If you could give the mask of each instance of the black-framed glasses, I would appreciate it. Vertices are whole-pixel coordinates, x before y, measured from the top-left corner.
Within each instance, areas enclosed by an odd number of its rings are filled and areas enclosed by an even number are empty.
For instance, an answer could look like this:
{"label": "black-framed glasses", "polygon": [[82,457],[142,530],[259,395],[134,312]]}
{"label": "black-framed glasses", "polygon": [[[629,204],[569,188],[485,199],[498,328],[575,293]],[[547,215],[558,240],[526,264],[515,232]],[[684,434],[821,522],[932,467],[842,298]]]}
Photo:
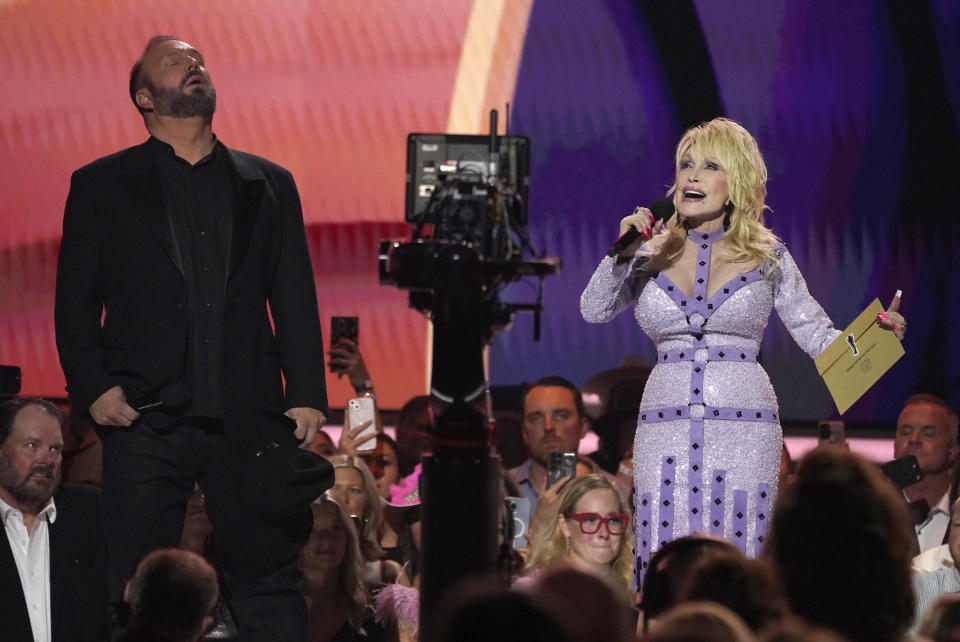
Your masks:
{"label": "black-framed glasses", "polygon": [[610,535],[620,535],[624,533],[628,524],[629,516],[623,513],[615,513],[603,518],[600,514],[589,512],[591,513],[565,513],[566,518],[576,520],[579,524],[580,531],[585,534],[594,534],[598,532],[601,527],[605,525]]}

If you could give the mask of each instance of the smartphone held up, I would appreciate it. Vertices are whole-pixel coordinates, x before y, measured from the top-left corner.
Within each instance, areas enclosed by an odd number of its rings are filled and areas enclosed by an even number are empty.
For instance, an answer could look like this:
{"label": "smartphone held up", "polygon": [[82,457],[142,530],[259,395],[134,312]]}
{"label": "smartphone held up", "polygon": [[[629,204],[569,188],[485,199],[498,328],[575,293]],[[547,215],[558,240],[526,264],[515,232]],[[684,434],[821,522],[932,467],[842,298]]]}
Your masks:
{"label": "smartphone held up", "polygon": [[[375,402],[373,396],[360,396],[348,400],[347,405],[347,416],[350,427],[354,428],[369,421],[369,425],[362,430],[354,439],[358,441],[371,434],[376,434],[377,430],[375,416]],[[366,451],[375,449],[377,444],[377,437],[356,444],[356,450],[361,451]]]}

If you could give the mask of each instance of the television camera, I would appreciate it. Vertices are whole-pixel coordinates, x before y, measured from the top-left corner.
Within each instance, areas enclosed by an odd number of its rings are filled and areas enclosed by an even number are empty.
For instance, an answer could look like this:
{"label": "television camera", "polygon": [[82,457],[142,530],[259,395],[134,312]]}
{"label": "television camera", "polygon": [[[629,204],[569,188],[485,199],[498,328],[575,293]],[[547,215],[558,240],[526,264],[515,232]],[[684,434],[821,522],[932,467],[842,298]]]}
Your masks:
{"label": "television camera", "polygon": [[[443,593],[461,578],[503,567],[504,551],[498,555],[497,516],[503,508],[500,499],[500,464],[490,442],[490,401],[483,359],[483,347],[492,342],[496,332],[507,327],[516,311],[534,312],[534,339],[539,339],[544,277],[559,272],[559,260],[537,255],[528,238],[529,139],[519,136],[497,137],[497,111],[490,111],[490,137],[413,133],[407,139],[406,220],[414,226],[410,241],[382,241],[379,250],[380,283],[410,290],[410,307],[429,314],[433,325],[431,403],[436,407],[432,453],[423,456],[421,477],[423,574],[421,585],[421,621],[428,639],[432,615]],[[525,277],[539,277],[538,300],[530,303],[504,303],[499,296],[507,284]]]}

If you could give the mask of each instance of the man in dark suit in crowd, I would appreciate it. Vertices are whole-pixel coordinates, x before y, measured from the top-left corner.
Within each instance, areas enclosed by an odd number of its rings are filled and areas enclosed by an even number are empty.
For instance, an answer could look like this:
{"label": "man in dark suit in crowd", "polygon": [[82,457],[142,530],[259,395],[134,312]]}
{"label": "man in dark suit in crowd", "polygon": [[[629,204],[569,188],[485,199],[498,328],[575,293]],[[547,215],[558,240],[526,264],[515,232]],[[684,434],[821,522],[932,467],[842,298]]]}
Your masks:
{"label": "man in dark suit in crowd", "polygon": [[107,634],[106,551],[101,515],[99,489],[69,484],[60,485],[62,448],[61,417],[54,404],[41,399],[15,398],[0,403],[0,544],[0,638],[10,642],[102,642]]}
{"label": "man in dark suit in crowd", "polygon": [[282,531],[251,526],[252,512],[241,487],[243,467],[237,465],[270,444],[254,430],[237,428],[260,413],[285,413],[295,425],[295,437],[308,445],[325,420],[326,400],[322,342],[314,281],[296,186],[290,172],[267,160],[227,148],[211,131],[217,96],[202,55],[191,45],[168,36],[153,37],[130,73],[130,95],[151,136],[147,142],[100,159],[74,172],[66,205],[57,277],[55,318],[58,348],[72,404],[93,417],[104,447],[104,517],[110,542],[109,583],[111,598],[118,601],[135,564],[152,550],[176,546],[187,502],[196,479],[202,485],[214,530],[224,541],[227,579],[240,621],[242,640],[303,639],[305,614],[295,556],[277,559],[273,569],[250,570],[231,547],[256,546],[267,555],[290,542],[275,543]]}
{"label": "man in dark suit in crowd", "polygon": [[201,556],[188,551],[176,549],[163,549],[149,554],[137,567],[135,574],[126,585],[125,598],[130,610],[130,620],[127,632],[121,637],[120,642],[197,642],[212,627],[214,610],[218,601],[219,591],[216,572]]}
{"label": "man in dark suit in crowd", "polygon": [[915,517],[915,531],[917,538],[917,552],[921,553],[948,543],[951,506],[950,499],[950,487],[952,472],[960,457],[960,445],[958,441],[958,415],[944,400],[929,394],[921,393],[910,396],[906,401],[897,421],[897,430],[894,441],[894,458],[915,455],[922,474],[922,480],[903,488],[903,494]]}

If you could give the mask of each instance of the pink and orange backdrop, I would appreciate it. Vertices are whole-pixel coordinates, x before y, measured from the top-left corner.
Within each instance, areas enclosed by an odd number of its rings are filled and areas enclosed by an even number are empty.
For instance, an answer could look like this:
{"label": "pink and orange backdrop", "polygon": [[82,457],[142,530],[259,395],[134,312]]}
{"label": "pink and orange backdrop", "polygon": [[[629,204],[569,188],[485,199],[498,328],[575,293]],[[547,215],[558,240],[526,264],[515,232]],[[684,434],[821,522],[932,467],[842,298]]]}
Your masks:
{"label": "pink and orange backdrop", "polygon": [[[377,242],[410,234],[403,220],[406,135],[411,132],[486,133],[488,109],[511,103],[511,132],[531,138],[530,236],[535,247],[563,260],[562,275],[547,280],[542,342],[533,343],[530,316],[518,315],[513,329],[500,335],[488,354],[492,384],[517,384],[555,373],[579,384],[631,353],[655,359],[655,350],[628,313],[609,324],[590,327],[579,318],[579,293],[612,240],[622,215],[662,195],[672,180],[672,148],[686,127],[722,114],[741,122],[755,135],[769,165],[769,222],[797,260],[811,291],[838,325],[844,327],[876,296],[886,305],[896,288],[905,291],[902,310],[910,321],[905,356],[843,419],[890,424],[910,392],[933,392],[960,406],[960,215],[960,4],[953,0],[735,0],[0,0],[0,363],[23,366],[25,393],[58,396],[64,393],[52,328],[53,285],[63,206],[72,170],[102,155],[145,140],[143,125],[127,95],[127,73],[150,36],[167,32],[189,41],[204,53],[219,94],[215,132],[230,146],[265,156],[291,169],[300,187],[324,329],[331,315],[359,315],[361,341],[383,408],[394,408],[427,389],[428,321],[407,307],[406,293],[377,284]],[[812,363],[774,318],[760,347],[786,422],[825,419],[837,412]],[[332,404],[341,407],[350,392],[346,382],[329,377]],[[521,283],[504,300],[529,301],[533,292]]]}
{"label": "pink and orange backdrop", "polygon": [[[61,396],[64,390],[52,326],[54,278],[62,214],[71,172],[89,161],[146,139],[145,129],[126,92],[129,69],[151,35],[172,34],[197,46],[204,54],[219,94],[214,130],[227,145],[270,158],[291,170],[300,189],[325,333],[332,315],[358,316],[364,353],[383,407],[399,407],[409,397],[427,390],[427,320],[408,308],[405,293],[377,284],[377,241],[409,235],[403,216],[407,133],[414,131],[472,133],[485,131],[486,110],[510,100],[531,1],[379,0],[373,2],[286,0],[8,0],[0,3],[0,58],[9,62],[0,99],[0,362],[23,367],[23,393]],[[345,381],[330,377],[331,405],[341,406],[351,391]]]}

